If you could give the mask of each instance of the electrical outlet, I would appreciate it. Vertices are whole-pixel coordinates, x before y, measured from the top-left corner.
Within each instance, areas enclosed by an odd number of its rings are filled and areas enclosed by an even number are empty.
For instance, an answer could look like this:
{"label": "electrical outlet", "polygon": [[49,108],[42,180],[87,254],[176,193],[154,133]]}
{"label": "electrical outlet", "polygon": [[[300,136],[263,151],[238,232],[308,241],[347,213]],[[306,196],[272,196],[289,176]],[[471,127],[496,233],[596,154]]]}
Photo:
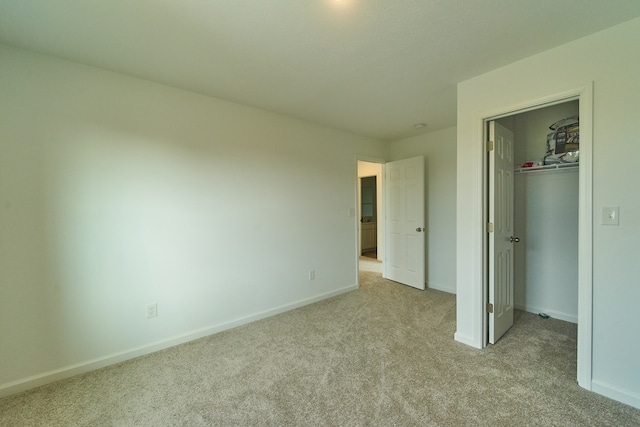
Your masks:
{"label": "electrical outlet", "polygon": [[158,314],[157,309],[157,303],[150,303],[152,304],[148,304],[146,308],[146,317],[149,318],[157,317]]}
{"label": "electrical outlet", "polygon": [[310,282],[311,280],[315,280],[315,270],[309,270],[309,278]]}

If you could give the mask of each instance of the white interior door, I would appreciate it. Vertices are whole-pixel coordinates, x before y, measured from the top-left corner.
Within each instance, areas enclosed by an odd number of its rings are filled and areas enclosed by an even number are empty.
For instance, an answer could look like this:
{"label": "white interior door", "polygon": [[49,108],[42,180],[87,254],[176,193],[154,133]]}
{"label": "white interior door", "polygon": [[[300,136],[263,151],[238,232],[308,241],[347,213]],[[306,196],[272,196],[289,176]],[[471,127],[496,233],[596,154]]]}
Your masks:
{"label": "white interior door", "polygon": [[424,214],[424,160],[422,156],[386,163],[385,187],[386,193],[385,209],[386,259],[384,263],[385,278],[420,289],[425,290],[425,247]]}
{"label": "white interior door", "polygon": [[493,149],[489,151],[489,222],[493,227],[489,226],[489,311],[489,342],[494,345],[500,338],[513,324],[513,317],[514,303],[513,292],[514,262],[513,249],[515,238],[513,234],[514,208],[513,196],[514,182],[513,172],[514,164],[513,156],[514,144],[513,132],[492,120],[489,124],[489,140],[493,142]]}

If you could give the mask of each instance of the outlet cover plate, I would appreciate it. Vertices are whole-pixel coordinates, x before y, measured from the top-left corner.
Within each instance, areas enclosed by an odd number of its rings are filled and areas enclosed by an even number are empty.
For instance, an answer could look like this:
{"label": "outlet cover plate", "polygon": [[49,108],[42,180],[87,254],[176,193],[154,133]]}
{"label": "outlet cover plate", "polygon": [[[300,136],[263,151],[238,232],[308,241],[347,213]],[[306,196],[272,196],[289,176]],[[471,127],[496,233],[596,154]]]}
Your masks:
{"label": "outlet cover plate", "polygon": [[157,317],[158,313],[157,312],[157,303],[151,303],[147,305],[146,310],[146,317],[149,318]]}

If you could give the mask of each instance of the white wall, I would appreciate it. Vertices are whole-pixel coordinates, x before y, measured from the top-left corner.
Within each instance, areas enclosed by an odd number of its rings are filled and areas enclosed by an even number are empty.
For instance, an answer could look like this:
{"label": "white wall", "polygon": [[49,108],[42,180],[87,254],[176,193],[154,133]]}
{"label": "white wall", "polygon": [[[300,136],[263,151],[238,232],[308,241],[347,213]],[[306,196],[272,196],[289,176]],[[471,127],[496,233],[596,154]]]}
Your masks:
{"label": "white wall", "polygon": [[381,174],[382,164],[363,161],[357,161],[358,169],[358,177],[376,176],[378,181]]}
{"label": "white wall", "polygon": [[441,290],[452,293],[456,293],[456,220],[455,216],[456,208],[456,127],[443,130],[389,143],[389,161],[393,161],[421,155],[425,156],[425,175],[426,183],[425,208],[427,228],[426,270],[428,288]]}
{"label": "white wall", "polygon": [[[481,119],[486,112],[498,112],[571,90],[593,81],[593,249],[593,315],[592,390],[640,408],[640,370],[636,368],[640,355],[640,342],[635,331],[640,330],[640,317],[636,314],[640,295],[640,264],[636,261],[640,248],[640,198],[636,189],[637,160],[640,156],[637,125],[638,103],[640,96],[640,80],[637,73],[640,68],[640,18],[501,68],[458,85],[458,139],[457,226],[458,236],[457,259],[457,340],[481,347],[483,334],[481,325],[482,313],[482,152]],[[601,226],[601,211],[604,206],[620,206],[620,226]]]}
{"label": "white wall", "polygon": [[[0,346],[0,394],[5,394],[158,349],[355,288],[356,284],[356,219],[348,214],[355,206],[356,154],[384,158],[385,148],[381,142],[149,82],[0,45]],[[157,301],[159,317],[146,320],[145,306]],[[308,281],[308,269],[316,269],[316,281]]]}
{"label": "white wall", "polygon": [[578,319],[578,208],[579,182],[577,169],[563,169],[555,171],[546,171],[514,174],[514,235],[520,238],[520,242],[514,245],[514,302],[515,308],[534,313],[544,313],[554,318],[576,323]]}

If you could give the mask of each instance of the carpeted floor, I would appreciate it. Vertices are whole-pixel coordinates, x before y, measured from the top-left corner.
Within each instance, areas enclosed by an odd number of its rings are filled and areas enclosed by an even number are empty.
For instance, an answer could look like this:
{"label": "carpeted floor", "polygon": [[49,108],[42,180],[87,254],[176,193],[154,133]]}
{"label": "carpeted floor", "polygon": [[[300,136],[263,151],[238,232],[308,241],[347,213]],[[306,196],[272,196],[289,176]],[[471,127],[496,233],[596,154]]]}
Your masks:
{"label": "carpeted floor", "polygon": [[383,274],[383,266],[382,262],[378,261],[377,259],[373,259],[363,256],[359,257],[359,272],[370,272]]}
{"label": "carpeted floor", "polygon": [[490,425],[625,426],[640,425],[640,411],[582,389],[576,385],[576,325],[552,319],[544,320],[528,313],[518,313],[516,324],[498,344],[481,351],[455,342],[455,296],[434,290],[420,291],[384,280],[379,273],[361,271],[361,289],[322,302],[169,349],[0,400],[0,426],[250,426],[259,425],[282,426],[441,426]]}

